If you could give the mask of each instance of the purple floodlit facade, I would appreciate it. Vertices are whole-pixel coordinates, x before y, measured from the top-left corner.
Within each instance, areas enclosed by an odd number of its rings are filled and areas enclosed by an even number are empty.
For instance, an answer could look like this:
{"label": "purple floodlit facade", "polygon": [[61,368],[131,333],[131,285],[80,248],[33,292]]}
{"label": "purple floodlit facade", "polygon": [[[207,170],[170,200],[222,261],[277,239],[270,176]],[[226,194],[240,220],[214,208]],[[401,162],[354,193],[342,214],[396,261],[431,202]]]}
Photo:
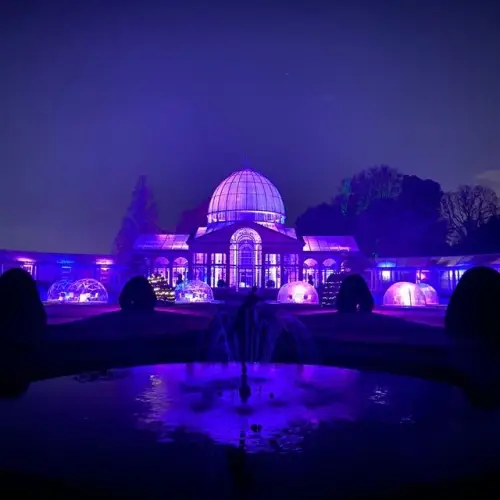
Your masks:
{"label": "purple floodlit facade", "polygon": [[500,272],[500,254],[482,254],[480,255],[452,256],[379,258],[373,260],[366,271],[367,281],[370,289],[378,302],[382,302],[384,293],[394,284],[400,282],[409,282],[421,285],[430,285],[436,293],[431,300],[441,303],[446,303],[464,273],[471,267],[480,266],[490,267]]}
{"label": "purple floodlit facade", "polygon": [[[132,259],[127,265],[118,265],[111,255],[78,255],[0,250],[0,273],[12,267],[22,267],[37,280],[42,298],[60,301],[64,296],[64,290],[52,289],[51,296],[47,297],[48,289],[58,281],[74,283],[83,279],[97,280],[105,289],[111,301],[116,299],[125,281],[133,275],[159,273],[173,286],[183,282],[196,280],[206,283],[217,296],[224,290],[245,290],[254,285],[275,301],[279,288],[295,282],[310,283],[319,290],[331,274],[350,271],[363,273],[376,299],[380,303],[389,287],[398,282],[418,283],[423,294],[430,294],[428,301],[446,300],[451,294],[463,273],[472,266],[483,265],[500,270],[500,255],[484,255],[453,257],[431,257],[366,259],[360,252],[353,236],[297,236],[294,228],[286,225],[285,207],[279,191],[269,179],[253,170],[246,168],[232,174],[217,186],[210,201],[206,225],[193,230],[193,234],[146,234],[139,237],[135,243]],[[423,289],[423,285],[431,286],[435,294],[429,289]]]}
{"label": "purple floodlit facade", "polygon": [[280,193],[271,181],[262,175],[246,167],[246,169],[235,172],[218,185],[212,196],[209,206],[207,217],[209,224],[221,222],[249,221],[285,224],[285,208]]}
{"label": "purple floodlit facade", "polygon": [[246,168],[232,174],[217,186],[210,201],[206,226],[197,228],[194,234],[177,234],[143,235],[135,243],[135,264],[141,268],[143,273],[153,272],[162,274],[173,286],[187,279],[203,281],[213,288],[247,289],[253,286],[274,291],[274,299],[277,290],[287,283],[308,281],[319,287],[335,270],[356,268],[363,271],[367,266],[354,238],[349,236],[310,236],[298,237],[294,228],[287,227],[284,203],[278,190],[268,178],[253,170]]}

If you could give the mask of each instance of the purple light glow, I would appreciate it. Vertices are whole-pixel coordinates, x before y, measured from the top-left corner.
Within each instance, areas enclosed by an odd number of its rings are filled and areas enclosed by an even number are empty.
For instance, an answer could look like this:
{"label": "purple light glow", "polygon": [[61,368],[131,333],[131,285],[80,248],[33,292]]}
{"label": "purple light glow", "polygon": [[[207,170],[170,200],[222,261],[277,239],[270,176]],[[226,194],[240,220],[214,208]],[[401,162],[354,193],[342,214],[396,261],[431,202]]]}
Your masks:
{"label": "purple light glow", "polygon": [[68,300],[68,288],[72,285],[73,281],[65,279],[54,282],[50,287],[47,294],[47,302],[54,302],[63,303]]}
{"label": "purple light glow", "polygon": [[418,285],[410,282],[399,282],[390,286],[383,296],[383,305],[389,306],[408,307],[419,307],[427,305],[424,293]]}
{"label": "purple light glow", "polygon": [[439,298],[436,290],[431,285],[424,283],[418,283],[418,285],[417,285],[423,293],[425,297],[426,305],[439,305]]}
{"label": "purple light glow", "polygon": [[304,244],[303,251],[316,252],[326,252],[330,251],[337,252],[358,252],[359,248],[355,240],[352,236],[303,236]]}
{"label": "purple light glow", "polygon": [[17,261],[22,263],[25,264],[33,264],[36,262],[33,259],[21,257],[19,257],[18,256]]}
{"label": "purple light glow", "polygon": [[[241,366],[237,364],[218,365],[164,365],[151,368],[150,384],[137,398],[143,409],[137,415],[138,428],[155,431],[161,441],[170,441],[169,430],[181,426],[192,432],[204,434],[219,444],[239,446],[244,439],[246,452],[268,451],[274,440],[285,451],[300,451],[300,444],[306,434],[317,428],[322,421],[338,420],[355,421],[362,403],[353,396],[352,388],[357,384],[359,374],[352,370],[311,366],[270,366],[254,364],[248,365],[248,381],[252,394],[248,405],[240,401],[237,381],[241,373]],[[311,405],[319,391],[331,392],[332,398],[321,398],[322,403]],[[252,424],[259,424],[259,431],[252,430]],[[157,426],[158,422],[165,422],[165,426]],[[290,428],[290,432],[282,431]]]}
{"label": "purple light glow", "polygon": [[210,286],[205,282],[198,280],[190,280],[178,285],[175,289],[175,299],[176,303],[210,303],[214,301],[213,292]]}
{"label": "purple light glow", "polygon": [[250,169],[245,169],[233,173],[219,184],[212,196],[208,211],[208,224],[241,220],[257,221],[283,224],[285,220],[285,207],[278,189],[264,176]]}
{"label": "purple light glow", "polygon": [[111,259],[97,259],[96,261],[96,265],[103,266],[110,266],[114,264],[114,261]]}
{"label": "purple light glow", "polygon": [[305,282],[299,281],[285,284],[279,289],[277,300],[280,303],[312,304],[319,304],[319,297],[317,291],[313,286]]}
{"label": "purple light glow", "polygon": [[71,284],[67,290],[67,298],[65,302],[83,304],[104,304],[109,302],[108,294],[106,289],[99,281],[92,279],[81,279]]}

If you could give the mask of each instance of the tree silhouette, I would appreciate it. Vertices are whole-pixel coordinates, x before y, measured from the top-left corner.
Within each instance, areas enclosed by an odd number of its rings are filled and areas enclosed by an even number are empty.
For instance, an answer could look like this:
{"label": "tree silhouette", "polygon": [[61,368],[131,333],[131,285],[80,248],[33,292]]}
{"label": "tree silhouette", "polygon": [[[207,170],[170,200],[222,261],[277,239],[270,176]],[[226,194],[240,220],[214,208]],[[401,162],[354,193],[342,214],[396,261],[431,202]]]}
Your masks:
{"label": "tree silhouette", "polygon": [[457,253],[463,254],[496,253],[500,252],[500,216],[494,216],[487,221],[472,232],[468,233],[456,246]]}
{"label": "tree silhouette", "polygon": [[424,180],[414,176],[401,175],[398,171],[386,166],[370,168],[342,181],[337,195],[330,204],[326,203],[307,209],[296,221],[298,235],[353,235],[366,255],[377,256],[385,256],[394,255],[409,256],[425,255],[443,251],[446,244],[446,225],[441,219],[441,201],[443,194],[440,184],[431,180]]}
{"label": "tree silhouette", "polygon": [[180,217],[175,230],[179,234],[193,234],[199,227],[203,227],[207,225],[207,216],[210,200],[211,199],[207,199],[194,208],[183,212]]}
{"label": "tree silhouette", "polygon": [[132,193],[131,202],[124,217],[119,231],[114,241],[113,248],[113,253],[120,257],[125,257],[129,255],[132,250],[137,237],[142,234],[154,234],[160,232],[158,221],[158,212],[156,204],[154,201],[152,192],[148,185],[146,176],[141,174]]}
{"label": "tree silhouette", "polygon": [[499,200],[494,190],[488,187],[478,185],[474,186],[463,185],[456,190],[445,194],[442,199],[441,208],[442,215],[447,224],[448,230],[448,240],[450,244],[457,244],[464,240],[467,236],[472,237],[475,232],[492,218],[498,214]]}
{"label": "tree silhouette", "polygon": [[352,234],[349,217],[343,215],[340,206],[335,204],[323,203],[314,207],[310,207],[301,215],[296,219],[296,228],[297,232],[300,236],[309,235],[339,235]]}
{"label": "tree silhouette", "polygon": [[356,215],[367,209],[372,202],[379,199],[392,199],[397,197],[401,190],[402,176],[397,170],[386,165],[381,165],[368,168],[351,177],[342,181],[337,195],[334,200],[334,203],[340,205],[342,213],[346,215],[352,214]]}

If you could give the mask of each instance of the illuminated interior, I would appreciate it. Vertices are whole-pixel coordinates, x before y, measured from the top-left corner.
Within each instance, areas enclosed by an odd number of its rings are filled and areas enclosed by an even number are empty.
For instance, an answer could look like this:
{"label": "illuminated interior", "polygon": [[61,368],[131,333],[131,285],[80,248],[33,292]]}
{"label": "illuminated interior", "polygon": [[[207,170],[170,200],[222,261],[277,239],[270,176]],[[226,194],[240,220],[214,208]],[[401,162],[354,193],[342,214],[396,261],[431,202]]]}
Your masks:
{"label": "illuminated interior", "polygon": [[316,289],[307,282],[298,281],[289,283],[282,286],[278,293],[277,301],[280,303],[311,304],[319,304],[319,297]]}
{"label": "illuminated interior", "polygon": [[109,297],[106,289],[99,281],[92,279],[83,279],[76,281],[69,286],[67,290],[67,297],[66,302],[70,303],[87,304],[103,304],[108,303]]}
{"label": "illuminated interior", "polygon": [[230,285],[239,288],[250,288],[257,285],[261,282],[262,264],[262,241],[260,235],[253,228],[240,228],[232,236],[230,242]]}
{"label": "illuminated interior", "polygon": [[383,305],[389,306],[408,307],[420,307],[426,305],[426,299],[424,293],[417,284],[408,282],[399,282],[390,286],[383,296]]}
{"label": "illuminated interior", "polygon": [[431,285],[424,283],[418,283],[418,285],[417,285],[423,293],[425,297],[426,306],[427,305],[439,305],[439,297],[437,291]]}
{"label": "illuminated interior", "polygon": [[65,279],[54,282],[50,287],[47,294],[47,302],[56,303],[65,303],[68,299],[68,290],[71,285],[73,281]]}
{"label": "illuminated interior", "polygon": [[175,289],[175,299],[176,303],[208,303],[213,302],[214,299],[212,290],[210,286],[204,282],[197,280],[192,280],[190,281],[186,281],[178,285]]}
{"label": "illuminated interior", "polygon": [[209,205],[208,216],[208,223],[231,222],[243,220],[248,221],[284,224],[285,220],[285,209],[283,201],[278,190],[271,181],[261,174],[248,168],[235,172],[221,182],[214,192]]}

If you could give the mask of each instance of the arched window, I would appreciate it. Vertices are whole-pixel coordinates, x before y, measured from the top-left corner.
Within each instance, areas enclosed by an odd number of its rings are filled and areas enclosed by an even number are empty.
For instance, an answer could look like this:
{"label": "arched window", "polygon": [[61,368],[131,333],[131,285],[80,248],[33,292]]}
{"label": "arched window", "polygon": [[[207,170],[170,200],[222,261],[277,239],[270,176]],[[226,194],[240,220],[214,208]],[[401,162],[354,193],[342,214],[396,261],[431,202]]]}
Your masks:
{"label": "arched window", "polygon": [[255,286],[261,287],[262,259],[262,241],[260,236],[254,229],[246,228],[241,228],[232,235],[230,242],[230,285],[239,288],[245,288]]}
{"label": "arched window", "polygon": [[331,258],[328,258],[323,261],[322,270],[322,283],[326,283],[328,279],[329,276],[333,274],[337,271],[337,265],[335,260]]}
{"label": "arched window", "polygon": [[167,258],[163,257],[158,257],[154,262],[153,270],[153,274],[157,274],[162,276],[166,281],[170,283],[170,281],[169,262]]}
{"label": "arched window", "polygon": [[309,258],[303,262],[303,280],[309,283],[313,286],[317,286],[319,281],[319,268],[318,263],[315,259]]}
{"label": "arched window", "polygon": [[179,257],[174,260],[173,265],[173,275],[172,277],[174,286],[180,284],[187,279],[188,269],[188,262],[186,258],[182,257]]}

